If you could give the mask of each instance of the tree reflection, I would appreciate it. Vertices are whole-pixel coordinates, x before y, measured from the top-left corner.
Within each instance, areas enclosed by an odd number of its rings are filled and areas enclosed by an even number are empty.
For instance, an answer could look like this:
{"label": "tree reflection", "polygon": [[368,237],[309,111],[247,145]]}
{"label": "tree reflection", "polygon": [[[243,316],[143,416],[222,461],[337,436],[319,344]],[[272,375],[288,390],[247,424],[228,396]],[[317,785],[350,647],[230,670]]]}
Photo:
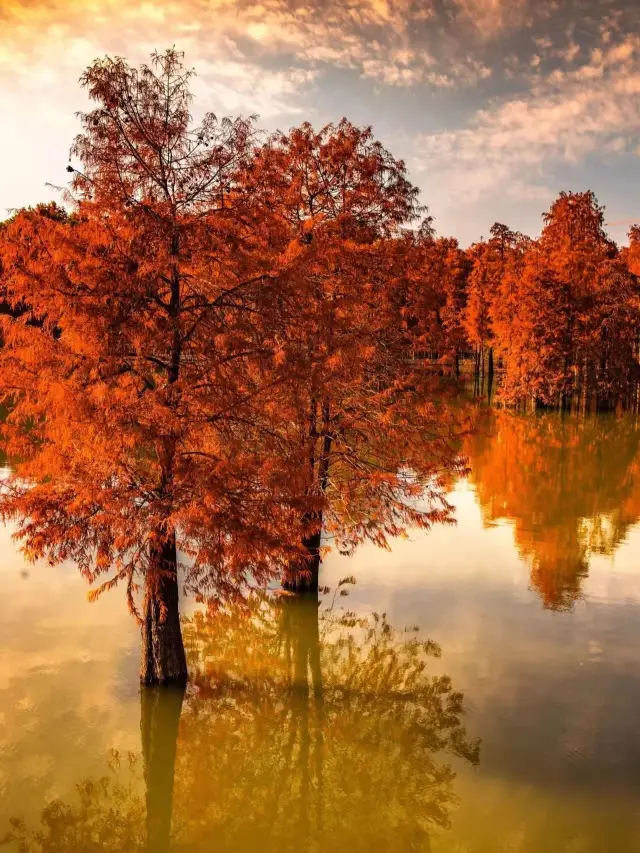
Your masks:
{"label": "tree reflection", "polygon": [[531,566],[531,583],[548,609],[567,610],[581,594],[581,586],[588,573],[590,557],[594,554],[612,555],[640,515],[640,492],[637,485],[639,433],[632,417],[579,418],[548,413],[534,417],[486,410],[480,411],[478,428],[467,442],[471,473],[486,524],[505,517],[513,522],[517,548]]}
{"label": "tree reflection", "polygon": [[384,616],[361,617],[305,597],[255,597],[249,610],[229,609],[208,617],[200,612],[185,623],[185,638],[195,678],[186,695],[143,691],[141,710],[146,797],[146,810],[141,762],[131,757],[131,772],[117,761],[108,777],[80,784],[73,803],[54,802],[43,811],[41,824],[35,831],[17,822],[9,835],[19,851],[131,850],[228,851],[349,850],[428,851],[432,832],[446,828],[455,799],[455,761],[478,763],[479,745],[462,727],[463,695],[454,690],[448,677],[428,674],[429,661],[441,653],[435,643],[421,641],[415,631],[395,632]]}
{"label": "tree reflection", "polygon": [[148,849],[157,853],[168,852],[173,808],[174,774],[178,730],[185,691],[182,687],[156,687],[141,690],[141,732],[146,788],[146,833]]}
{"label": "tree reflection", "polygon": [[123,761],[121,756],[114,750],[108,763],[107,771],[103,777],[86,779],[77,785],[74,798],[68,802],[58,799],[54,800],[43,809],[39,827],[31,828],[21,818],[14,818],[4,838],[0,835],[0,847],[6,845],[9,850],[21,853],[80,853],[115,853],[119,851],[141,851],[146,849],[145,830],[145,802],[138,783],[140,774],[137,757],[131,754]]}

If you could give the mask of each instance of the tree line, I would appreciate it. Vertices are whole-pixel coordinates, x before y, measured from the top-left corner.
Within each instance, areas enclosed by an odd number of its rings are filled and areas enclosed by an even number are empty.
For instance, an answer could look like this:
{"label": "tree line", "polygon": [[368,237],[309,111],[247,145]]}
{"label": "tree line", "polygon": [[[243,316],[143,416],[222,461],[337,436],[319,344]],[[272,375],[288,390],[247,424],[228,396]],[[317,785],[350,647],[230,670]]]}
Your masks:
{"label": "tree line", "polygon": [[0,281],[5,307],[1,322],[0,368],[2,401],[9,411],[0,436],[13,465],[0,493],[0,514],[14,523],[27,557],[74,561],[93,587],[92,597],[120,583],[142,630],[141,680],[146,684],[185,683],[187,670],[179,617],[178,569],[186,592],[212,607],[277,578],[292,591],[317,590],[319,564],[327,542],[347,554],[366,539],[381,545],[409,528],[453,521],[446,486],[466,469],[461,451],[465,412],[452,400],[462,359],[473,354],[475,377],[498,375],[504,403],[588,408],[638,405],[638,235],[621,253],[603,232],[603,214],[592,194],[562,194],[546,217],[542,237],[535,242],[496,224],[489,239],[463,251],[455,239],[438,237],[401,160],[394,158],[371,133],[344,120],[316,131],[308,122],[285,133],[264,134],[253,119],[220,119],[208,112],[197,126],[191,117],[191,77],[180,53],[171,49],[136,69],[120,58],[97,59],[80,78],[95,108],[79,116],[82,130],[72,145],[65,205],[45,204],[18,211],[0,227]]}
{"label": "tree line", "polygon": [[491,230],[491,238],[470,248],[466,306],[462,318],[462,327],[481,367],[491,372],[495,358],[502,369],[500,396],[504,403],[535,408],[539,406],[578,411],[638,409],[640,341],[640,291],[637,277],[640,272],[640,229],[635,225],[629,232],[630,245],[620,250],[604,231],[604,212],[592,192],[562,193],[543,217],[544,225],[540,238],[534,241],[497,223]]}
{"label": "tree line", "polygon": [[415,347],[414,356],[438,360],[459,375],[462,361],[471,361],[471,372],[477,386],[497,384],[497,400],[504,405],[528,410],[542,407],[578,411],[638,409],[640,371],[640,227],[634,225],[629,232],[630,246],[619,249],[604,231],[604,211],[592,192],[562,192],[546,214],[541,235],[536,241],[497,222],[490,230],[490,237],[462,250],[455,239],[436,237],[428,217],[412,238],[413,266],[406,301],[408,320]]}

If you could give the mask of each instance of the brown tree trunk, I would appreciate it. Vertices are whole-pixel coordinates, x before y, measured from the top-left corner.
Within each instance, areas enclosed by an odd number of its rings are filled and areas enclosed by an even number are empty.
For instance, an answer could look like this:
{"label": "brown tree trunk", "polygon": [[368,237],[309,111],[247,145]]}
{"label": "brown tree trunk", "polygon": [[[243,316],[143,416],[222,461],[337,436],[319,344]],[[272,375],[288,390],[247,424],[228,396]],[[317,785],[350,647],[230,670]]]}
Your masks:
{"label": "brown tree trunk", "polygon": [[147,850],[151,853],[165,853],[170,850],[170,842],[176,749],[178,729],[184,695],[184,687],[165,689],[142,687],[141,692],[141,731],[146,787],[147,822]]}
{"label": "brown tree trunk", "polygon": [[[302,521],[305,527],[312,524],[317,528],[314,532],[302,538],[302,545],[304,552],[299,561],[290,566],[283,580],[283,589],[297,593],[317,593],[319,586],[320,551],[323,516],[322,511],[311,511],[304,514]],[[333,441],[330,400],[327,396],[322,403],[322,426],[320,435],[316,428],[317,407],[316,400],[312,399],[310,422],[310,435],[313,440],[310,462],[311,482],[313,488],[316,475],[316,464],[319,489],[323,496],[326,492],[329,481],[330,460]],[[315,439],[322,435],[322,440],[319,458],[316,460]]]}
{"label": "brown tree trunk", "polygon": [[319,577],[321,532],[317,532],[311,536],[303,539],[303,545],[308,555],[302,558],[299,563],[292,565],[287,577],[283,580],[283,588],[288,591],[300,593],[318,592],[319,584]]}
{"label": "brown tree trunk", "polygon": [[187,665],[180,625],[178,595],[177,562],[175,534],[171,535],[158,550],[157,555],[153,555],[145,579],[145,591],[142,638],[140,679],[142,684],[149,686],[185,686],[187,681]]}

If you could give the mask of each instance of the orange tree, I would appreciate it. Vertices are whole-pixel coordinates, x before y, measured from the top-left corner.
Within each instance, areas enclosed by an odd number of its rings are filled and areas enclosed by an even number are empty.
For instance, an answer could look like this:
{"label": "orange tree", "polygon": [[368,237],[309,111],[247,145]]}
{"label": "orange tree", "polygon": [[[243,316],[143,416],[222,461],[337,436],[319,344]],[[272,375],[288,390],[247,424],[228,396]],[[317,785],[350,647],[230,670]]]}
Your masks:
{"label": "orange tree", "polygon": [[540,239],[526,248],[515,277],[507,270],[506,277],[515,290],[514,310],[498,330],[505,369],[503,396],[509,403],[529,399],[535,403],[582,409],[630,404],[636,392],[638,379],[638,294],[637,279],[626,266],[625,259],[604,232],[604,215],[593,194],[587,193],[561,193],[544,218],[545,225]]}
{"label": "orange tree", "polygon": [[278,532],[288,509],[272,498],[278,489],[246,430],[262,427],[251,402],[273,381],[274,319],[272,248],[278,241],[264,214],[257,219],[241,186],[255,133],[252,122],[205,117],[198,128],[191,127],[189,78],[176,51],[168,51],[137,71],[120,59],[96,61],[81,78],[96,108],[81,117],[83,131],[73,144],[72,213],[48,206],[20,212],[4,227],[2,245],[3,287],[18,318],[4,317],[0,366],[4,395],[13,408],[2,435],[17,464],[5,484],[0,501],[2,517],[15,519],[28,557],[75,561],[89,581],[103,580],[92,596],[121,581],[126,583],[129,603],[142,625],[141,679],[146,683],[182,683],[187,675],[178,611],[178,550],[185,555],[186,587],[197,592],[234,592],[250,577],[259,580],[269,575],[282,548]]}
{"label": "orange tree", "polygon": [[426,402],[424,392],[406,364],[409,349],[401,297],[405,283],[409,241],[402,228],[421,214],[416,189],[407,181],[404,163],[393,158],[366,128],[356,128],[345,120],[316,131],[307,123],[273,139],[258,152],[251,171],[251,196],[260,198],[287,230],[289,241],[281,279],[284,295],[280,306],[286,321],[278,355],[287,376],[277,387],[278,422],[272,427],[278,440],[273,450],[306,499],[298,539],[305,553],[292,562],[286,583],[294,589],[317,588],[322,534],[346,553],[366,538],[384,547],[388,536],[400,533],[409,525],[427,526],[451,518],[439,476],[441,471],[462,469],[455,447],[455,424],[445,407]]}
{"label": "orange tree", "polygon": [[[275,576],[307,576],[309,557],[317,570],[321,529],[336,535],[345,550],[368,537],[381,544],[409,523],[427,525],[451,517],[439,476],[440,465],[459,470],[451,420],[431,403],[422,405],[401,370],[401,316],[397,309],[397,230],[417,211],[416,190],[407,182],[403,168],[365,131],[344,122],[315,134],[308,125],[264,143],[251,121],[218,120],[209,113],[195,129],[190,118],[190,77],[179,54],[171,50],[138,69],[112,58],[95,62],[81,79],[96,107],[81,117],[83,131],[74,143],[69,213],[53,205],[20,212],[2,229],[2,285],[13,314],[4,318],[0,366],[5,400],[13,407],[2,434],[15,465],[0,494],[1,515],[15,521],[26,555],[55,562],[72,559],[94,586],[92,597],[122,581],[142,629],[141,680],[147,684],[185,683],[187,672],[179,619],[178,570],[182,564],[186,590],[203,598],[227,598]],[[426,494],[427,507],[415,503]]]}

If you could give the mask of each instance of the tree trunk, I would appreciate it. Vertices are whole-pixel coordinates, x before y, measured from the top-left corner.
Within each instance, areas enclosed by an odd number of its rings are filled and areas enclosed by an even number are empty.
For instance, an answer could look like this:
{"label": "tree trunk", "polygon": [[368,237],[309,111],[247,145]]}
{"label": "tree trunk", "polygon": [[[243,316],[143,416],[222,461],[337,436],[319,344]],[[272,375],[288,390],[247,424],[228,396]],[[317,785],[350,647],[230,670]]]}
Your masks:
{"label": "tree trunk", "polygon": [[152,557],[145,579],[144,615],[143,619],[140,679],[142,684],[149,686],[185,686],[187,681],[187,665],[180,625],[178,595],[177,562],[175,534],[171,534],[160,547],[157,554]]}
{"label": "tree trunk", "polygon": [[141,691],[141,731],[146,787],[147,822],[147,850],[151,853],[165,853],[170,850],[170,842],[176,749],[179,722],[185,690],[181,687],[166,689],[143,687]]}
{"label": "tree trunk", "polygon": [[302,558],[299,563],[292,565],[287,576],[283,582],[283,588],[288,591],[300,593],[318,592],[319,584],[319,578],[321,531],[303,539],[303,545],[308,555]]}
{"label": "tree trunk", "polygon": [[[298,593],[318,592],[320,559],[320,550],[322,531],[323,511],[307,511],[302,517],[303,527],[313,524],[316,530],[302,538],[302,546],[304,553],[300,560],[290,566],[283,580],[283,589]],[[330,399],[326,396],[322,404],[322,428],[319,434],[316,427],[317,405],[313,397],[310,418],[310,435],[313,440],[310,459],[311,489],[315,485],[316,467],[320,493],[324,496],[328,487],[330,462],[333,440]],[[319,458],[316,460],[315,439],[321,436],[322,440]]]}

